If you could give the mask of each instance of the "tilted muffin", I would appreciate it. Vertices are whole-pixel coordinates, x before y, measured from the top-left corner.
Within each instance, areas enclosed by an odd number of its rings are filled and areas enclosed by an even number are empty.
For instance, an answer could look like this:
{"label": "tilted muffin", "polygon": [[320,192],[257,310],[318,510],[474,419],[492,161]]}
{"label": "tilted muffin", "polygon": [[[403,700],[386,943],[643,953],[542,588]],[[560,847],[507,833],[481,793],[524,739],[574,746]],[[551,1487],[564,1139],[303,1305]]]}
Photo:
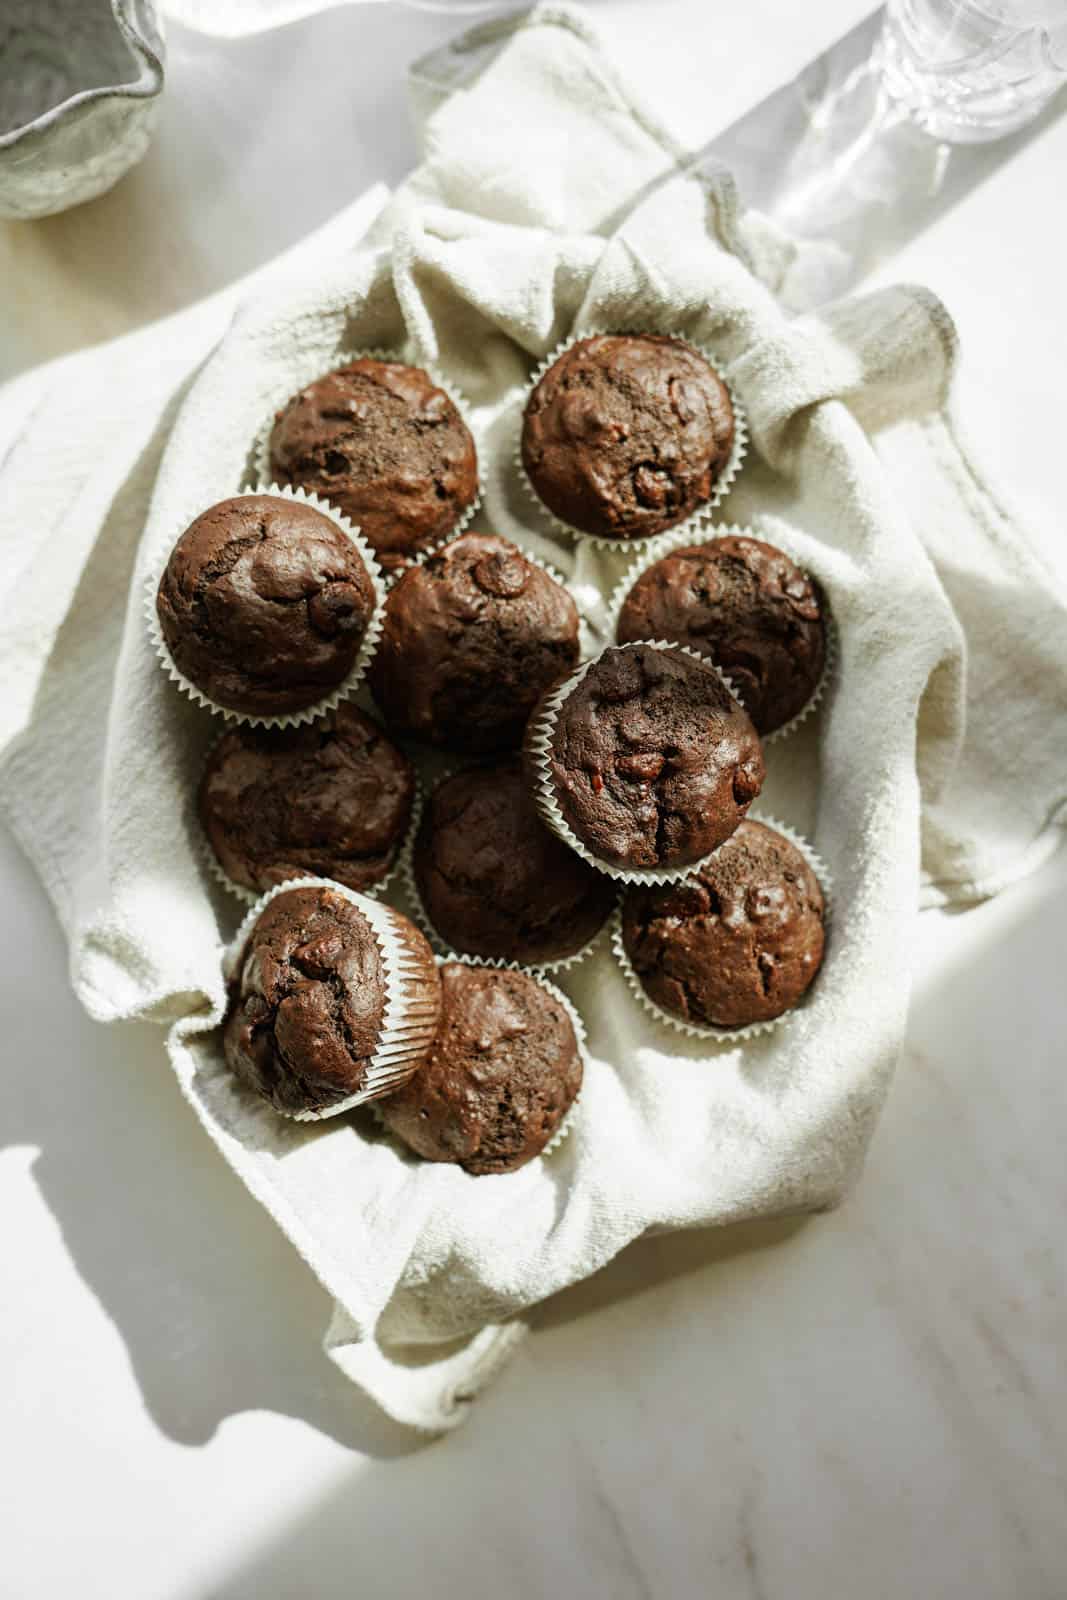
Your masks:
{"label": "tilted muffin", "polygon": [[198,791],[198,814],[218,863],[231,883],[257,895],[290,878],[315,874],[364,892],[387,877],[407,832],[416,791],[413,765],[369,715],[345,702],[323,724],[296,730],[238,728],[224,735],[210,753]]}
{"label": "tilted muffin", "polygon": [[307,385],[278,412],[269,440],[270,470],[277,483],[304,487],[337,506],[357,526],[374,549],[385,572],[391,572],[450,533],[478,497],[478,469],[475,442],[453,401],[424,370],[398,362],[361,357]]}
{"label": "tilted muffin", "polygon": [[679,649],[639,644],[605,649],[590,666],[544,698],[530,720],[524,752],[529,784],[545,820],[564,838],[584,846],[596,863],[623,873],[669,870],[680,874],[728,839],[763,786],[764,764],[760,740],[747,714],[724,686],[713,667]]}
{"label": "tilted muffin", "polygon": [[746,819],[709,862],[684,881],[656,887],[636,886],[626,890],[622,914],[622,945],[634,974],[652,1002],[680,1021],[700,1027],[731,1029],[776,1019],[798,1003],[820,970],[825,944],[825,905],[822,889],[807,859],[787,837],[765,824]]}
{"label": "tilted muffin", "polygon": [[579,656],[578,612],[570,593],[508,541],[492,534],[465,533],[402,576],[388,595],[382,637],[369,677],[371,689],[390,726],[396,731],[439,746],[470,753],[489,753],[518,748],[529,712],[544,688],[575,665]]}
{"label": "tilted muffin", "polygon": [[684,644],[712,658],[730,677],[757,730],[765,736],[793,720],[804,709],[818,688],[826,662],[826,626],[819,592],[813,580],[776,546],[747,536],[729,535],[668,552],[638,577],[622,605],[617,624],[618,643],[651,638]]}
{"label": "tilted muffin", "polygon": [[417,834],[413,854],[414,877],[426,916],[444,942],[459,953],[536,965],[564,960],[582,951],[603,927],[617,897],[611,880],[599,873],[545,827],[526,791],[519,762],[509,761],[492,768],[477,768],[448,776],[433,790]]}
{"label": "tilted muffin", "polygon": [[558,1131],[581,1086],[583,1071],[581,1052],[570,1017],[552,990],[531,975],[513,970],[484,968],[453,962],[441,967],[442,1009],[440,1025],[430,1055],[406,1086],[380,1103],[381,1119],[391,1132],[425,1160],[458,1163],[468,1172],[480,1176],[515,1171],[542,1152]]}
{"label": "tilted muffin", "polygon": [[358,548],[337,523],[313,505],[281,496],[244,495],[217,503],[195,519],[174,545],[158,586],[156,608],[162,638],[177,670],[215,706],[251,716],[270,717],[310,709],[336,690],[353,672],[376,607],[376,589]]}
{"label": "tilted muffin", "polygon": [[394,1090],[412,1074],[430,1047],[440,1015],[441,989],[433,954],[421,933],[401,913],[328,883],[281,888],[269,897],[243,937],[232,974],[230,1006],[224,1026],[224,1058],[236,1077],[282,1113],[302,1119],[327,1117]]}
{"label": "tilted muffin", "polygon": [[527,402],[522,426],[521,455],[529,481],[544,504],[567,525],[586,534],[618,540],[646,538],[679,523],[709,500],[733,453],[736,420],[728,388],[706,360],[681,340],[659,335],[601,335],[580,340],[563,352],[536,385]]}

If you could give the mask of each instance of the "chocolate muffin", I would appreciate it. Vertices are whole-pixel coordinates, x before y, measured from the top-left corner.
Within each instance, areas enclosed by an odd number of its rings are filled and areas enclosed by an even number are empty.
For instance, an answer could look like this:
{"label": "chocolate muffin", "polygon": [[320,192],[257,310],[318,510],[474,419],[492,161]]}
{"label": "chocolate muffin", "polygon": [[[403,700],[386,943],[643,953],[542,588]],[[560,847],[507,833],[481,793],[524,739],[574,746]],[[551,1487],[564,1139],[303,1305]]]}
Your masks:
{"label": "chocolate muffin", "polygon": [[604,925],[616,900],[612,881],[586,863],[543,825],[527,793],[519,764],[512,760],[492,768],[467,770],[442,780],[431,796],[416,838],[413,856],[415,881],[428,919],[444,942],[461,953],[534,965],[562,960],[582,950]]}
{"label": "chocolate muffin", "polygon": [[387,573],[449,534],[478,496],[478,469],[474,440],[453,402],[424,370],[401,363],[361,357],[306,386],[279,411],[270,437],[270,469],[276,482],[307,488],[340,508],[357,525],[374,550]]}
{"label": "chocolate muffin", "polygon": [[622,605],[617,626],[618,643],[644,639],[666,640],[687,645],[714,660],[731,678],[757,730],[764,736],[787,724],[803,710],[817,689],[826,661],[826,629],[819,592],[813,580],[776,546],[745,536],[729,535],[667,553],[637,579]]}
{"label": "chocolate muffin", "polygon": [[[679,650],[639,644],[604,650],[566,695],[556,712],[547,712],[544,701],[531,719],[526,748],[528,777],[546,820],[552,820],[546,797],[554,797],[566,828],[601,862],[624,871],[679,869],[699,861],[731,835],[762,786],[765,768],[759,738],[747,714],[728,692],[712,667]],[[545,737],[548,752],[539,753]]]}
{"label": "chocolate muffin", "polygon": [[658,335],[602,335],[580,340],[563,353],[538,382],[526,404],[521,439],[522,462],[539,499],[566,524],[585,533],[616,540],[645,538],[677,524],[708,501],[732,454],[736,422],[728,389],[708,362],[681,340]]}
{"label": "chocolate muffin", "polygon": [[405,1087],[381,1103],[380,1112],[386,1127],[425,1160],[457,1163],[474,1175],[512,1172],[542,1152],[559,1128],[582,1084],[582,1057],[569,1015],[553,994],[531,976],[520,972],[448,963],[441,968],[443,999],[440,1027],[427,1060]]}
{"label": "chocolate muffin", "polygon": [[713,858],[688,879],[660,887],[635,886],[628,889],[623,903],[622,934],[624,949],[639,982],[652,1001],[675,1018],[699,1026],[731,1029],[776,1018],[797,1004],[815,978],[824,955],[824,896],[814,872],[795,845],[775,829],[746,819]]}
{"label": "chocolate muffin", "polygon": [[250,931],[231,982],[230,1008],[224,1026],[224,1058],[235,1076],[283,1113],[306,1118],[331,1114],[396,1088],[414,1071],[430,1046],[440,1015],[440,983],[430,949],[420,932],[397,912],[378,907],[407,953],[405,985],[400,1001],[406,1023],[402,1046],[383,1058],[379,1049],[386,1013],[386,968],[380,941],[365,911],[330,884],[283,889],[267,903]]}
{"label": "chocolate muffin", "polygon": [[223,500],[200,515],[177,540],[158,586],[156,606],[163,638],[177,669],[216,706],[252,716],[275,716],[309,708],[333,692],[353,671],[376,604],[375,589],[358,549],[336,522],[311,505],[279,496],[255,495]]}
{"label": "chocolate muffin", "polygon": [[466,533],[402,575],[388,596],[382,639],[370,672],[370,686],[390,725],[399,732],[456,751],[490,754],[519,746],[527,717],[543,688],[575,666],[579,656],[578,612],[570,594],[508,541],[491,534]]}
{"label": "chocolate muffin", "polygon": [[257,895],[292,877],[319,875],[363,892],[384,879],[392,866],[410,823],[416,781],[412,765],[371,717],[346,702],[323,724],[295,730],[239,728],[226,734],[211,751],[199,789],[198,806],[201,823],[221,868],[232,883]]}

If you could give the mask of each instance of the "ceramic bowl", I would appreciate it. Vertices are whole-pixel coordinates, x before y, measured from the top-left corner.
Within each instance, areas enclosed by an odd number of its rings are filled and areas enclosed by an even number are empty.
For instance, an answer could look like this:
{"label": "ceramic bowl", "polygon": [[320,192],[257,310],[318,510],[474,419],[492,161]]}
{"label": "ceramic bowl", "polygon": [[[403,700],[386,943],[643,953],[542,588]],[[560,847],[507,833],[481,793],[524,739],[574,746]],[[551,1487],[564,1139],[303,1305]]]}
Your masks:
{"label": "ceramic bowl", "polygon": [[4,0],[0,8],[0,217],[27,219],[59,212],[106,191],[145,154],[157,119],[164,80],[164,54],[160,26],[151,0]]}

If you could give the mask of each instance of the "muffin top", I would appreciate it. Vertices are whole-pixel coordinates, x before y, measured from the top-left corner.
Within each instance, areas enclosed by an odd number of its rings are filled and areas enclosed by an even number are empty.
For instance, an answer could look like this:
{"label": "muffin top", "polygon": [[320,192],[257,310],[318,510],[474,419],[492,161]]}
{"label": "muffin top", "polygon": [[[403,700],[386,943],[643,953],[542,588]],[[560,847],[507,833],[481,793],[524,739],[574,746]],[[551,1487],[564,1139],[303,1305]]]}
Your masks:
{"label": "muffin top", "polygon": [[259,894],[292,877],[318,875],[364,891],[385,877],[393,863],[410,821],[415,789],[414,768],[373,719],[350,703],[343,703],[324,724],[293,730],[239,728],[225,734],[210,753],[199,789],[198,814],[220,866],[233,883]]}
{"label": "muffin top", "polygon": [[731,455],[736,428],[729,390],[706,360],[682,341],[661,335],[601,335],[578,341],[561,355],[536,385],[526,405],[522,433],[522,461],[539,499],[566,524],[585,533],[613,539],[640,539],[678,524],[708,500]]}
{"label": "muffin top", "polygon": [[776,546],[745,536],[730,535],[670,552],[638,577],[621,607],[617,628],[618,643],[651,638],[684,644],[710,657],[730,676],[757,730],[765,736],[795,718],[813,696],[823,673],[826,656],[826,628],[819,593],[812,579]]}
{"label": "muffin top", "polygon": [[512,1172],[539,1154],[555,1134],[582,1085],[582,1059],[571,1019],[554,995],[532,976],[515,970],[481,968],[449,962],[441,967],[442,1013],[437,1036],[426,1060],[404,1088],[379,1102],[382,1118],[388,1129],[425,1160],[459,1163],[467,1172],[478,1175]]}
{"label": "muffin top", "polygon": [[642,987],[655,1003],[684,1022],[728,1029],[774,1019],[794,1006],[813,982],[823,958],[825,909],[821,886],[806,859],[789,839],[766,825],[747,819],[691,879],[658,887],[640,885],[627,890],[623,904],[623,945]]}
{"label": "muffin top", "polygon": [[519,762],[509,761],[491,768],[467,770],[444,779],[432,793],[416,838],[413,861],[416,883],[428,918],[444,942],[458,952],[534,965],[563,959],[583,949],[606,922],[616,900],[613,882],[588,864],[543,825],[526,791]]}
{"label": "muffin top", "polygon": [[270,467],[276,482],[307,488],[340,508],[358,526],[388,573],[451,532],[479,491],[475,442],[452,400],[424,370],[397,362],[361,357],[306,386],[279,411],[270,437]]}
{"label": "muffin top", "polygon": [[[605,650],[566,695],[555,714],[548,749],[548,781],[566,825],[597,859],[620,869],[669,869],[697,862],[729,837],[762,787],[764,766],[760,741],[748,716],[724,687],[713,668],[681,651],[641,644]],[[529,775],[536,786],[539,764],[528,740]],[[541,716],[538,712],[531,721],[531,736]]]}
{"label": "muffin top", "polygon": [[155,605],[163,637],[177,669],[217,706],[253,716],[271,716],[307,709],[336,689],[353,670],[376,603],[370,575],[354,543],[332,519],[308,504],[278,496],[252,495],[221,501],[196,518],[176,542],[160,580]]}
{"label": "muffin top", "polygon": [[321,1111],[358,1093],[365,1085],[369,1064],[377,1046],[385,1011],[385,969],[377,938],[362,911],[337,890],[326,885],[282,890],[265,907],[250,932],[231,984],[230,1008],[224,1028],[225,1061],[237,1077],[282,1112]]}
{"label": "muffin top", "polygon": [[508,541],[492,534],[466,533],[403,574],[388,596],[381,642],[370,671],[370,686],[389,724],[400,733],[461,752],[488,753],[518,748],[528,715],[542,690],[574,666],[579,658],[578,612],[570,594]]}

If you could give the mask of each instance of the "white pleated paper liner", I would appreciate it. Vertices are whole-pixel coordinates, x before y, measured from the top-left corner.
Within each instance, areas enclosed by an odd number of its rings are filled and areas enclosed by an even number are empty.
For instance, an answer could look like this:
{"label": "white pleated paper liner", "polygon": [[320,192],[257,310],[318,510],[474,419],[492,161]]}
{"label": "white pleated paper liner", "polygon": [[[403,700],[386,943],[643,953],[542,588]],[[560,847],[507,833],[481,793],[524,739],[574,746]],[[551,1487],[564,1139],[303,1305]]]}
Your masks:
{"label": "white pleated paper liner", "polygon": [[[613,954],[632,994],[644,1010],[663,1025],[688,1037],[730,1045],[767,1035],[790,1021],[806,1004],[819,979],[819,971],[797,1004],[776,1018],[731,1028],[690,1023],[659,1006],[646,992],[626,952],[623,937],[623,906],[621,901],[611,920],[611,942]],[[757,822],[781,834],[793,844],[804,858],[818,880],[823,896],[824,949],[820,972],[825,964],[831,935],[833,882],[828,867],[807,839],[773,816],[750,815],[746,820]]]}
{"label": "white pleated paper liner", "polygon": [[[609,640],[615,643],[621,610],[631,590],[639,579],[663,558],[682,548],[712,544],[725,537],[743,537],[769,544],[793,561],[802,571],[814,577],[799,554],[777,535],[772,538],[755,529],[737,524],[720,524],[711,529],[705,528],[695,536],[686,528],[670,529],[648,541],[637,558],[621,576],[607,604]],[[795,716],[770,733],[760,736],[764,745],[780,740],[791,733],[810,717],[822,700],[835,671],[838,659],[837,628],[826,600],[825,586],[817,579],[823,604],[825,651],[823,669],[812,695]],[[743,705],[743,693],[739,686],[734,692]]]}
{"label": "white pleated paper liner", "polygon": [[622,883],[666,884],[689,877],[716,853],[714,849],[698,860],[669,868],[648,867],[622,868],[600,859],[569,827],[556,797],[550,766],[551,745],[559,710],[570,694],[607,650],[627,650],[641,647],[684,654],[714,675],[737,704],[741,704],[733,683],[711,660],[686,646],[661,640],[641,640],[622,645],[610,644],[560,682],[533,716],[527,728],[525,751],[535,782],[533,798],[545,823],[578,854],[599,871]]}
{"label": "white pleated paper liner", "polygon": [[[431,919],[420,892],[414,870],[414,851],[417,834],[417,823],[409,831],[399,859],[398,878],[411,910],[412,917],[438,955],[450,952],[449,943],[438,932]],[[465,954],[453,957],[474,964],[502,964],[537,976],[569,970],[584,961],[597,945],[610,925],[613,913],[609,913],[604,923],[584,946],[569,956],[538,962],[525,962]],[[438,777],[435,787],[465,768],[457,767],[446,770]]]}
{"label": "white pleated paper liner", "polygon": [[430,1015],[424,1000],[417,998],[417,988],[425,982],[419,957],[408,946],[402,914],[382,902],[360,894],[332,880],[315,877],[296,878],[275,887],[257,899],[224,952],[223,971],[227,982],[234,976],[253,926],[268,904],[278,895],[299,888],[329,889],[341,895],[358,909],[372,929],[382,958],[385,996],[382,1023],[373,1057],[367,1068],[364,1086],[358,1092],[323,1109],[277,1113],[298,1121],[320,1121],[330,1119],[396,1090],[406,1083],[424,1058],[436,1032],[439,1017],[436,1009]]}
{"label": "white pleated paper liner", "polygon": [[[152,569],[145,585],[144,607],[149,634],[157,659],[179,690],[203,708],[233,724],[257,727],[292,728],[312,723],[332,711],[355,691],[363,681],[377,647],[383,624],[386,586],[373,551],[356,528],[335,508],[304,490],[272,485],[258,489],[247,489],[223,498],[230,499],[265,496],[296,501],[312,507],[333,522],[356,547],[367,571],[373,592],[374,606],[353,667],[344,679],[318,701],[297,711],[272,715],[244,713],[217,704],[179,670],[164,639],[157,612],[156,595],[174,545]],[[181,529],[175,536],[175,544],[185,530]]]}
{"label": "white pleated paper liner", "polygon": [[[572,1001],[545,974],[543,969],[524,967],[515,962],[471,956],[446,949],[438,958],[438,967],[453,963],[481,969],[517,972],[537,983],[557,1001],[571,1022],[583,1070],[583,1081],[589,1066],[587,1036],[584,1023]],[[572,1130],[578,1115],[581,1098],[580,1088],[551,1138],[533,1160],[553,1154],[563,1143]],[[369,1108],[382,1127],[386,1128],[380,1106],[374,1105]],[[397,1139],[405,1152],[409,1148]]]}
{"label": "white pleated paper liner", "polygon": [[735,390],[711,351],[670,330],[652,329],[596,329],[573,334],[559,344],[543,359],[529,380],[519,402],[517,438],[513,450],[513,465],[528,499],[551,524],[557,534],[590,543],[598,548],[625,552],[641,547],[647,538],[659,535],[614,538],[589,533],[562,520],[545,504],[528,476],[522,457],[522,430],[527,402],[538,384],[553,365],[574,346],[589,338],[607,335],[638,337],[656,336],[669,337],[703,359],[714,371],[729,393],[734,417],[734,436],[730,456],[714,484],[710,496],[669,531],[684,530],[695,532],[705,526],[708,517],[721,503],[734,483],[747,452],[748,440],[747,416]]}
{"label": "white pleated paper liner", "polygon": [[[485,489],[480,442],[471,421],[470,407],[466,398],[436,364],[408,360],[395,350],[370,348],[340,352],[325,368],[320,356],[305,360],[299,380],[290,386],[278,409],[284,409],[285,405],[310,383],[358,360],[365,359],[409,365],[427,373],[433,381],[451,400],[474,441],[478,474],[477,490],[471,504],[462,512],[451,529],[427,546],[404,559],[394,572],[382,575],[385,586],[390,587],[407,568],[446,546],[467,528],[482,505]],[[262,485],[271,482],[270,439],[278,416],[273,411],[256,433],[252,446],[253,474],[255,482]]]}
{"label": "white pleated paper liner", "polygon": [[[231,879],[225,871],[200,820],[198,807],[194,806],[196,813],[196,834],[200,857],[207,871],[226,891],[246,906],[256,905],[265,891],[251,889]],[[385,873],[380,879],[357,892],[371,899],[379,899],[399,877],[402,858],[419,824],[423,802],[422,779],[416,771],[414,793],[410,818],[401,840]],[[306,869],[294,872],[280,884],[272,887],[284,887],[299,879],[313,878],[320,882],[336,882],[325,875],[318,876]],[[221,739],[215,741],[205,759],[202,771],[206,769]]]}

